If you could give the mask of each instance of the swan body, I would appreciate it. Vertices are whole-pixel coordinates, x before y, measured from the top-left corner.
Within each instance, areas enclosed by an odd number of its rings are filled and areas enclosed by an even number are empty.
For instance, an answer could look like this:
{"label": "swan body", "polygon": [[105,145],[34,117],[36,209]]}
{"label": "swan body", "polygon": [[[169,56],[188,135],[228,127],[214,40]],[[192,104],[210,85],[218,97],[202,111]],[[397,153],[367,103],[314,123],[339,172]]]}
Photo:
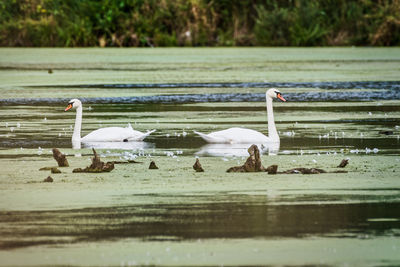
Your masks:
{"label": "swan body", "polygon": [[134,130],[130,124],[126,127],[111,127],[101,128],[96,130],[81,138],[82,111],[82,104],[80,100],[76,99],[71,99],[65,111],[72,109],[76,109],[76,117],[73,135],[72,136],[72,143],[83,142],[118,142],[137,141],[141,141],[153,132],[156,130],[154,130],[143,133],[139,131]]}
{"label": "swan body", "polygon": [[87,135],[81,138],[81,142],[110,142],[137,141],[141,141],[156,130],[149,131],[145,133],[135,130],[134,131],[132,127],[129,123],[126,128],[120,127],[111,127],[101,128],[93,131]]}
{"label": "swan body", "polygon": [[238,127],[233,127],[235,128],[231,128],[224,130],[218,131],[207,134],[199,133],[201,132],[193,131],[209,143],[225,143],[229,144],[240,143],[266,143],[271,142],[270,138],[259,132],[251,129],[242,128]]}
{"label": "swan body", "polygon": [[268,131],[269,137],[257,131],[250,129],[236,127],[214,132],[207,134],[202,133],[195,131],[193,131],[197,134],[207,142],[210,143],[223,143],[227,144],[248,143],[279,143],[280,141],[276,128],[273,113],[273,109],[272,104],[273,98],[278,98],[284,102],[287,101],[283,98],[281,92],[274,88],[270,88],[266,93],[266,102],[268,121]]}

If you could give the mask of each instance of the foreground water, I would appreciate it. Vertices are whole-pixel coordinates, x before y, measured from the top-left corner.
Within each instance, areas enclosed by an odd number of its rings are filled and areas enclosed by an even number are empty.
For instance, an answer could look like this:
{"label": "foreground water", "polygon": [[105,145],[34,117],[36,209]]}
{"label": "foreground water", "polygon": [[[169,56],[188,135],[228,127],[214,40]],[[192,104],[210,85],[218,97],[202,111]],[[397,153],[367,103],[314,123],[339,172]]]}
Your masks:
{"label": "foreground water", "polygon": [[[399,49],[216,49],[94,50],[0,49],[1,80],[0,113],[0,266],[27,266],[60,265],[64,266],[205,265],[258,266],[262,265],[395,266],[400,264],[400,178],[400,142]],[[279,150],[273,156],[267,148],[261,159],[266,167],[276,163],[281,171],[296,167],[322,168],[330,173],[316,175],[251,173],[233,174],[225,172],[229,167],[242,164],[247,156],[247,145],[207,145],[192,130],[207,132],[240,126],[267,133],[266,112],[263,97],[266,87],[279,87],[288,102],[274,102],[275,119],[281,138]],[[71,137],[75,114],[63,111],[68,100],[77,97],[84,101],[83,134],[101,127],[131,125],[139,131],[157,129],[145,142],[92,144],[79,150],[71,149]],[[111,173],[93,174],[72,174],[72,168],[89,166],[91,154],[90,146],[95,146],[105,161],[135,159],[139,164],[118,164]],[[57,165],[50,151],[55,146],[67,154],[71,167],[61,168],[62,174],[51,174],[38,168]],[[191,168],[197,156],[206,171],[198,174]],[[338,164],[347,157],[350,161],[344,173],[336,173]],[[152,159],[159,166],[159,170],[148,170]],[[54,178],[54,183],[41,183],[49,174]],[[292,57],[275,55],[277,51]],[[266,82],[262,74],[270,76]]]}

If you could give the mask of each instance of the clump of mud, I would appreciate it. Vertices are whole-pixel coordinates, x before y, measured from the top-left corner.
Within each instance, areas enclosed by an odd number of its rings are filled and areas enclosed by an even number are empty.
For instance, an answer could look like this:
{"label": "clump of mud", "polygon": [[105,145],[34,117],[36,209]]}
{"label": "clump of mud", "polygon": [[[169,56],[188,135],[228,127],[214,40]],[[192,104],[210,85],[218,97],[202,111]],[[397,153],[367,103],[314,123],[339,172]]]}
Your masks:
{"label": "clump of mud", "polygon": [[273,165],[266,168],[262,165],[260,157],[260,153],[258,148],[257,146],[253,144],[248,149],[248,153],[250,154],[243,166],[235,166],[228,169],[227,172],[267,172],[270,174],[276,174],[277,172],[278,167],[277,165]]}
{"label": "clump of mud", "polygon": [[383,131],[379,131],[379,134],[389,135],[393,135],[394,133],[394,132],[389,130],[385,131],[381,130]]}
{"label": "clump of mud", "polygon": [[283,172],[283,173],[288,174],[300,174],[298,173],[305,174],[313,174],[328,173],[325,170],[316,168],[295,168],[288,170]]}
{"label": "clump of mud", "polygon": [[[268,172],[268,174],[278,174],[276,173],[283,174],[315,174],[328,173],[325,170],[317,168],[306,168],[300,167],[287,170],[282,172],[278,172],[278,165],[272,165],[266,168],[262,165],[260,157],[260,153],[258,148],[256,145],[252,145],[248,148],[248,152],[250,155],[242,166],[235,166],[228,169],[227,172]],[[341,165],[347,165],[348,160],[343,160]],[[333,173],[347,173],[344,171],[337,171]]]}
{"label": "clump of mud", "polygon": [[198,158],[197,157],[195,164],[193,165],[193,169],[197,172],[204,172],[204,169],[203,169],[201,164],[200,163]]}
{"label": "clump of mud", "polygon": [[348,165],[348,161],[350,160],[347,159],[343,159],[339,165],[337,167],[343,168],[347,166]]}
{"label": "clump of mud", "polygon": [[77,168],[73,170],[73,173],[77,173],[82,172],[90,173],[109,172],[113,170],[114,168],[114,163],[110,162],[105,163],[100,160],[100,158],[96,152],[94,148],[92,148],[94,155],[94,156],[92,159],[92,164],[89,166],[83,169],[81,168]]}
{"label": "clump of mud", "polygon": [[69,165],[68,160],[67,160],[65,155],[60,152],[57,148],[53,148],[52,150],[54,159],[57,161],[59,167],[68,167]]}
{"label": "clump of mud", "polygon": [[152,162],[151,160],[149,167],[149,169],[159,169],[153,160]]}
{"label": "clump of mud", "polygon": [[61,171],[57,168],[53,167],[55,168],[51,168],[51,173],[56,174],[61,173]]}
{"label": "clump of mud", "polygon": [[54,168],[56,167],[43,167],[38,170],[40,171],[49,171],[50,169],[50,171]]}
{"label": "clump of mud", "polygon": [[272,165],[268,167],[264,170],[267,172],[269,173],[267,174],[277,174],[278,165]]}
{"label": "clump of mud", "polygon": [[52,177],[50,176],[47,177],[47,178],[42,181],[45,182],[50,182],[50,183],[54,181]]}
{"label": "clump of mud", "polygon": [[144,162],[140,162],[133,160],[129,160],[125,161],[111,161],[107,163],[120,164],[141,164]]}

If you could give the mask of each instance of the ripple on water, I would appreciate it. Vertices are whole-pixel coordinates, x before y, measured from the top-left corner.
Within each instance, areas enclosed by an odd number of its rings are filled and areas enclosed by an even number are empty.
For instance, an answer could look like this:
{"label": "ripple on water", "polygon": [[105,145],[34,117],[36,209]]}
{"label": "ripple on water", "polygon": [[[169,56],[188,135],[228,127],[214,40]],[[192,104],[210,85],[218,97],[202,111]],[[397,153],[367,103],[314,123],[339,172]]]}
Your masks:
{"label": "ripple on water", "polygon": [[[261,102],[265,100],[265,93],[220,93],[218,94],[185,94],[142,96],[116,97],[104,97],[80,98],[84,103],[135,104],[142,104],[165,103],[171,104],[178,103],[190,103],[213,102]],[[352,92],[350,91],[332,92],[313,92],[291,93],[285,93],[285,97],[288,101],[297,102],[333,101],[364,101],[400,99],[400,90],[395,89],[389,90],[361,91]],[[0,99],[0,105],[30,105],[47,104],[51,105],[60,104],[64,104],[70,100],[66,98],[14,98],[10,99]]]}

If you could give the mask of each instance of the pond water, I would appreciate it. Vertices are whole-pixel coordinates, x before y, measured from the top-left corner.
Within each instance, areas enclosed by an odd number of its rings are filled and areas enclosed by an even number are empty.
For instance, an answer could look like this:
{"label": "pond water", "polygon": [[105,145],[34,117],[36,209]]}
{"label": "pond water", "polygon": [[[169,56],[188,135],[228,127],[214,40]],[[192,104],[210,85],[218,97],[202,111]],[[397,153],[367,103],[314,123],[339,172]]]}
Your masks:
{"label": "pond water", "polygon": [[[72,266],[199,265],[233,265],[258,266],[262,265],[400,266],[400,79],[400,49],[347,48],[337,49],[230,49],[0,49],[0,191],[0,266],[38,266],[49,265]],[[225,173],[227,168],[243,164],[247,157],[248,144],[207,144],[194,131],[207,133],[232,127],[245,127],[268,134],[264,91],[270,87],[278,88],[288,102],[274,101],[274,116],[281,141],[278,147],[264,147],[262,158],[265,167],[276,163],[281,171],[296,167],[321,168],[330,172],[318,175],[249,173]],[[72,97],[83,101],[83,135],[101,127],[130,125],[138,131],[157,130],[142,142],[102,143],[83,144],[82,150],[72,149],[71,139],[76,111],[63,112]],[[117,164],[113,172],[96,174],[75,174],[72,168],[89,166],[93,146],[104,160],[137,160],[138,164]],[[61,168],[61,175],[38,170],[42,167],[55,166],[51,150],[55,146],[67,155],[71,167]],[[191,168],[197,156],[206,171],[198,174]],[[348,158],[350,164],[344,169],[336,168],[341,160]],[[148,170],[148,164],[154,159],[159,170]],[[50,174],[54,179],[53,183],[41,182]]]}

